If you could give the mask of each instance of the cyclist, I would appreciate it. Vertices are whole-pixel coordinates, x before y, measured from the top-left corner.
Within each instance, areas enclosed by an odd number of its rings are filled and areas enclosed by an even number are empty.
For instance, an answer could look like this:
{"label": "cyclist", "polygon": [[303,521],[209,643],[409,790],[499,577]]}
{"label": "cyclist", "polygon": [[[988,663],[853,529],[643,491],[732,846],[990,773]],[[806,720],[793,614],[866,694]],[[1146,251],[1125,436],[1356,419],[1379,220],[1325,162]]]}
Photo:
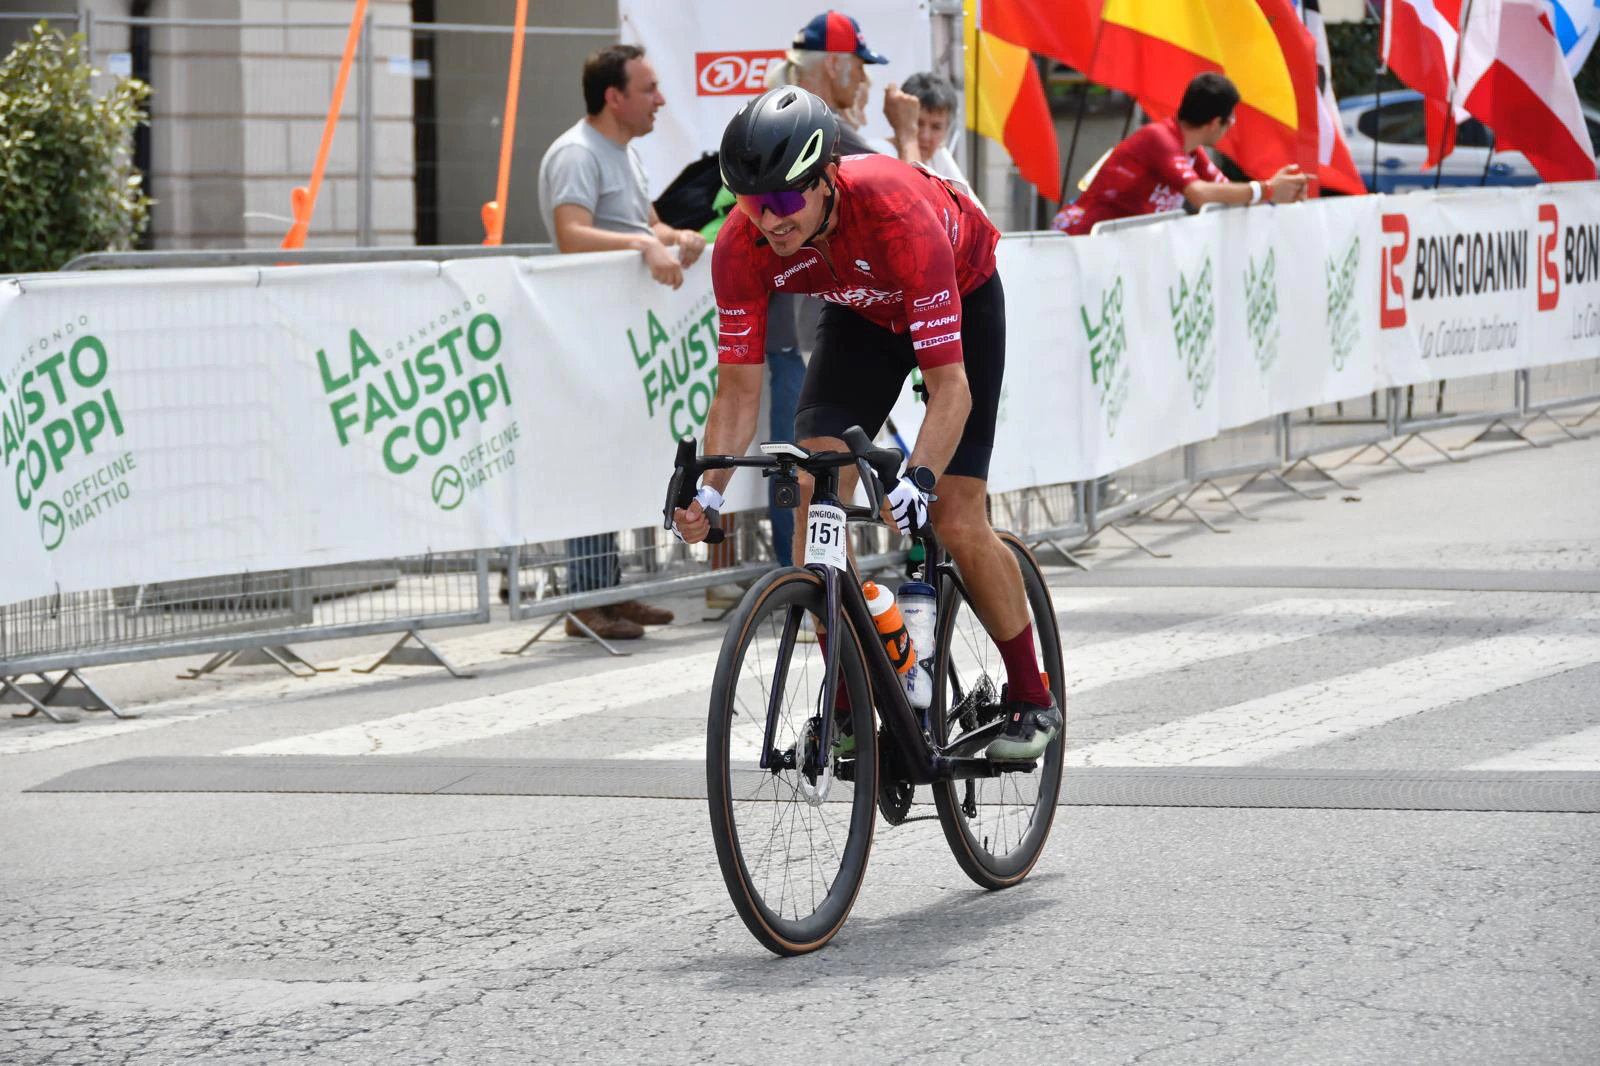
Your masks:
{"label": "cyclist", "polygon": [[[1004,366],[1004,296],[994,257],[999,234],[972,201],[930,171],[884,156],[837,156],[838,120],[820,98],[793,86],[767,92],[739,110],[723,134],[720,157],[724,182],[738,202],[713,247],[713,280],[719,312],[719,382],[705,428],[707,454],[745,454],[759,421],[767,298],[775,291],[808,293],[826,300],[796,417],[796,438],[806,449],[846,450],[841,433],[854,424],[876,435],[913,368],[920,368],[928,395],[927,411],[909,461],[886,501],[901,532],[913,533],[929,521],[964,575],[976,612],[1001,652],[1008,678],[1004,733],[986,751],[991,759],[1036,759],[1062,728],[1062,716],[1039,670],[1019,566],[986,518],[987,478]],[[704,510],[720,508],[732,470],[708,471],[691,507],[674,512],[678,532],[690,543],[704,539],[710,527]],[[840,495],[850,497],[855,474],[845,470]],[[796,558],[803,554],[804,523],[797,523]],[[810,501],[811,479],[802,477],[802,508]]]}

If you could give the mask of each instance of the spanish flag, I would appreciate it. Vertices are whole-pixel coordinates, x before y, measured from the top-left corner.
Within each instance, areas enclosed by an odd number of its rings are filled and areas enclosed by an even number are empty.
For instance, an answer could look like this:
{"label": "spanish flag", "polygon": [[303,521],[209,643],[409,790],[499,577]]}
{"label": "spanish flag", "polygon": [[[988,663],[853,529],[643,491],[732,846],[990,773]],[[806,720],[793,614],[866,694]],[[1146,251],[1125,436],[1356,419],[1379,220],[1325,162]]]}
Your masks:
{"label": "spanish flag", "polygon": [[1318,174],[1318,106],[1316,69],[1312,41],[1288,0],[1104,0],[1092,68],[1087,73],[1092,80],[1131,93],[1158,119],[1175,115],[1189,81],[1202,71],[1221,71],[1233,81],[1241,95],[1234,125],[1218,146],[1253,177],[1266,178],[1286,164],[1295,163],[1308,174]]}
{"label": "spanish flag", "polygon": [[965,14],[964,22],[966,109],[968,127],[1003,144],[1025,180],[1033,184],[1044,198],[1053,200],[1059,193],[1059,155],[1055,130],[1039,75],[1029,50],[979,29],[978,0],[964,0]]}
{"label": "spanish flag", "polygon": [[1087,72],[1092,62],[1099,24],[1102,0],[982,0],[982,27],[985,31],[1037,53],[1051,57],[1081,72]]}

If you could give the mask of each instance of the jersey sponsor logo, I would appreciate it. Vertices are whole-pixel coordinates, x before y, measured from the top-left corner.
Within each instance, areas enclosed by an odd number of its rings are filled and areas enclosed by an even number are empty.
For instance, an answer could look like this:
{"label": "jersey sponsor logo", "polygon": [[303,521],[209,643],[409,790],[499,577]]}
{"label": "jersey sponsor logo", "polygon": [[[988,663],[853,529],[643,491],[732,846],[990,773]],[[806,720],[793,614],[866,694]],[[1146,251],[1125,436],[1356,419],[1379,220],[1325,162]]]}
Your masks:
{"label": "jersey sponsor logo", "polygon": [[723,316],[744,316],[747,312],[744,308],[726,308],[718,307],[718,313]]}
{"label": "jersey sponsor logo", "polygon": [[958,331],[915,341],[913,345],[913,350],[920,350],[960,340],[961,335]]}
{"label": "jersey sponsor logo", "polygon": [[958,213],[953,216],[949,208],[943,208],[945,225],[950,243],[953,248],[958,246],[960,230],[960,217]]}
{"label": "jersey sponsor logo", "polygon": [[872,267],[864,260],[859,258],[855,260],[855,266],[862,272],[868,274],[872,274]]}
{"label": "jersey sponsor logo", "polygon": [[913,331],[924,326],[930,329],[957,323],[960,315],[954,314],[949,315],[929,320],[925,322],[921,321],[913,322],[910,327]]}
{"label": "jersey sponsor logo", "polygon": [[783,62],[784,51],[763,51],[709,52],[697,52],[695,57],[697,96],[756,95],[764,91],[768,67]]}
{"label": "jersey sponsor logo", "polygon": [[721,330],[721,335],[734,337],[750,335],[754,327],[748,326],[741,330],[735,330],[725,326]]}
{"label": "jersey sponsor logo", "polygon": [[951,292],[947,289],[932,295],[915,299],[912,305],[916,310],[926,310],[942,306],[950,301]]}
{"label": "jersey sponsor logo", "polygon": [[782,287],[790,277],[807,269],[818,261],[814,258],[808,258],[807,260],[789,268],[780,274],[775,276],[773,280],[775,287]]}
{"label": "jersey sponsor logo", "polygon": [[1181,209],[1186,200],[1181,191],[1175,191],[1170,186],[1164,184],[1157,184],[1150,194],[1148,200],[1154,211],[1167,211]]}
{"label": "jersey sponsor logo", "polygon": [[890,292],[862,287],[813,294],[824,300],[838,304],[855,307],[865,307],[888,303],[895,303],[903,300],[903,291]]}

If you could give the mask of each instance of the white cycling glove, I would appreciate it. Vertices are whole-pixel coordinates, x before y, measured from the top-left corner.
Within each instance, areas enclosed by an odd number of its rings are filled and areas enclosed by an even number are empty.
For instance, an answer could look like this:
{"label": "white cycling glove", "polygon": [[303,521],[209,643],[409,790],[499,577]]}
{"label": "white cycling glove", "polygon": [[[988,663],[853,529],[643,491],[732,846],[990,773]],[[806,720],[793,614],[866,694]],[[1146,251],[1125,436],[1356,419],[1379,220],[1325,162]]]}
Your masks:
{"label": "white cycling glove", "polygon": [[724,503],[724,497],[719,491],[707,485],[702,485],[698,491],[695,500],[701,504],[703,510],[707,512],[716,511],[720,512]]}
{"label": "white cycling glove", "polygon": [[[722,494],[708,485],[702,485],[696,494],[695,501],[699,503],[705,512],[720,512],[724,502],[724,498]],[[671,531],[678,540],[683,541],[682,535],[674,521]]]}
{"label": "white cycling glove", "polygon": [[896,485],[888,494],[888,499],[895,524],[902,533],[913,534],[921,531],[928,524],[929,496],[907,477],[902,476]]}

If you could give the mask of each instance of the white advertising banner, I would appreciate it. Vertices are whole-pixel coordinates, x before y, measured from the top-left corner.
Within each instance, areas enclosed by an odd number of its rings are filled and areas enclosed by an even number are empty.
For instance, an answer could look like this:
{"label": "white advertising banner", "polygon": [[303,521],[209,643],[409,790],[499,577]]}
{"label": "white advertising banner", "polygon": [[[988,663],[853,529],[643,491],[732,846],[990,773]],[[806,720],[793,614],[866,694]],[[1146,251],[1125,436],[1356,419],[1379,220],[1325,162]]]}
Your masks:
{"label": "white advertising banner", "polygon": [[[709,253],[686,272],[684,286],[675,292],[652,281],[639,256],[629,253],[606,254],[532,259],[518,263],[524,300],[534,324],[537,347],[522,354],[541,383],[541,464],[524,479],[524,490],[538,493],[539,505],[522,509],[521,540],[532,542],[659,523],[677,440],[690,436],[701,441],[717,381],[716,311],[711,289]],[[728,511],[766,505],[765,481],[756,474],[740,472],[727,493]],[[766,421],[761,422],[754,445],[766,440]]]}
{"label": "white advertising banner", "polygon": [[1367,295],[1377,285],[1377,253],[1370,234],[1377,209],[1371,197],[1351,197],[1263,210],[1229,210],[1214,214],[1220,225],[1221,323],[1221,376],[1226,385],[1219,392],[1221,429],[1235,428],[1294,409],[1364,395],[1384,385],[1375,339],[1378,325]]}
{"label": "white advertising banner", "polygon": [[1586,182],[1543,186],[1525,203],[1533,236],[1533,309],[1528,318],[1527,366],[1534,366],[1600,356],[1600,183]]}
{"label": "white advertising banner", "polygon": [[[990,470],[990,488],[998,493],[1036,485],[1063,483],[1093,476],[1081,438],[1085,424],[1085,392],[1079,382],[1089,382],[1087,347],[1070,295],[1079,291],[1077,258],[1068,253],[1068,238],[1054,233],[1004,236],[997,248],[997,268],[1005,293],[1007,308],[1006,364]],[[925,408],[909,384],[890,416],[901,442],[908,448],[915,444]]]}
{"label": "white advertising banner", "polygon": [[1533,242],[1527,190],[1507,189],[1458,194],[1384,197],[1380,204],[1380,348],[1390,385],[1403,386],[1519,368],[1526,365],[1528,318],[1533,306]]}
{"label": "white advertising banner", "polygon": [[515,498],[508,472],[527,430],[508,353],[531,343],[509,260],[487,260],[453,265],[399,264],[364,269],[214,270],[30,279],[21,295],[8,299],[0,325],[0,402],[3,406],[5,568],[0,570],[0,601],[112,585],[475,547],[515,536]]}
{"label": "white advertising banner", "polygon": [[[634,253],[350,266],[97,273],[0,281],[0,604],[60,592],[561,539],[657,522],[676,440],[702,436],[717,382],[716,321],[706,256],[674,292],[654,283]],[[1505,192],[1351,199],[1279,209],[1214,213],[1096,237],[1008,236],[997,252],[1007,300],[1008,356],[990,484],[996,491],[1090,479],[1260,418],[1363,395],[1375,388],[1600,357],[1600,187],[1590,184]],[[753,474],[735,479],[732,509],[763,506],[764,482]],[[914,444],[922,410],[906,398],[894,412],[903,439]]]}
{"label": "white advertising banner", "polygon": [[1077,316],[1074,334],[1086,345],[1088,381],[1077,381],[1085,396],[1082,441],[1084,460],[1095,475],[1110,473],[1175,447],[1213,437],[1218,432],[1218,219],[1213,215],[1174,225],[1155,225],[1102,236],[1063,239],[1062,251],[1077,258],[1080,286],[1075,294],[1065,294]]}
{"label": "white advertising banner", "polygon": [[[623,40],[642,45],[652,58],[666,102],[651,134],[633,142],[649,172],[652,198],[658,196],[686,165],[718,147],[727,122],[744,103],[764,90],[767,65],[781,62],[796,33],[814,17],[828,10],[827,5],[789,0],[755,3],[744,0],[619,0]],[[866,67],[872,83],[863,132],[868,138],[889,139],[891,131],[882,113],[884,87],[931,68],[931,24],[927,3],[918,0],[855,0],[845,12],[857,20],[867,45],[891,62]]]}

